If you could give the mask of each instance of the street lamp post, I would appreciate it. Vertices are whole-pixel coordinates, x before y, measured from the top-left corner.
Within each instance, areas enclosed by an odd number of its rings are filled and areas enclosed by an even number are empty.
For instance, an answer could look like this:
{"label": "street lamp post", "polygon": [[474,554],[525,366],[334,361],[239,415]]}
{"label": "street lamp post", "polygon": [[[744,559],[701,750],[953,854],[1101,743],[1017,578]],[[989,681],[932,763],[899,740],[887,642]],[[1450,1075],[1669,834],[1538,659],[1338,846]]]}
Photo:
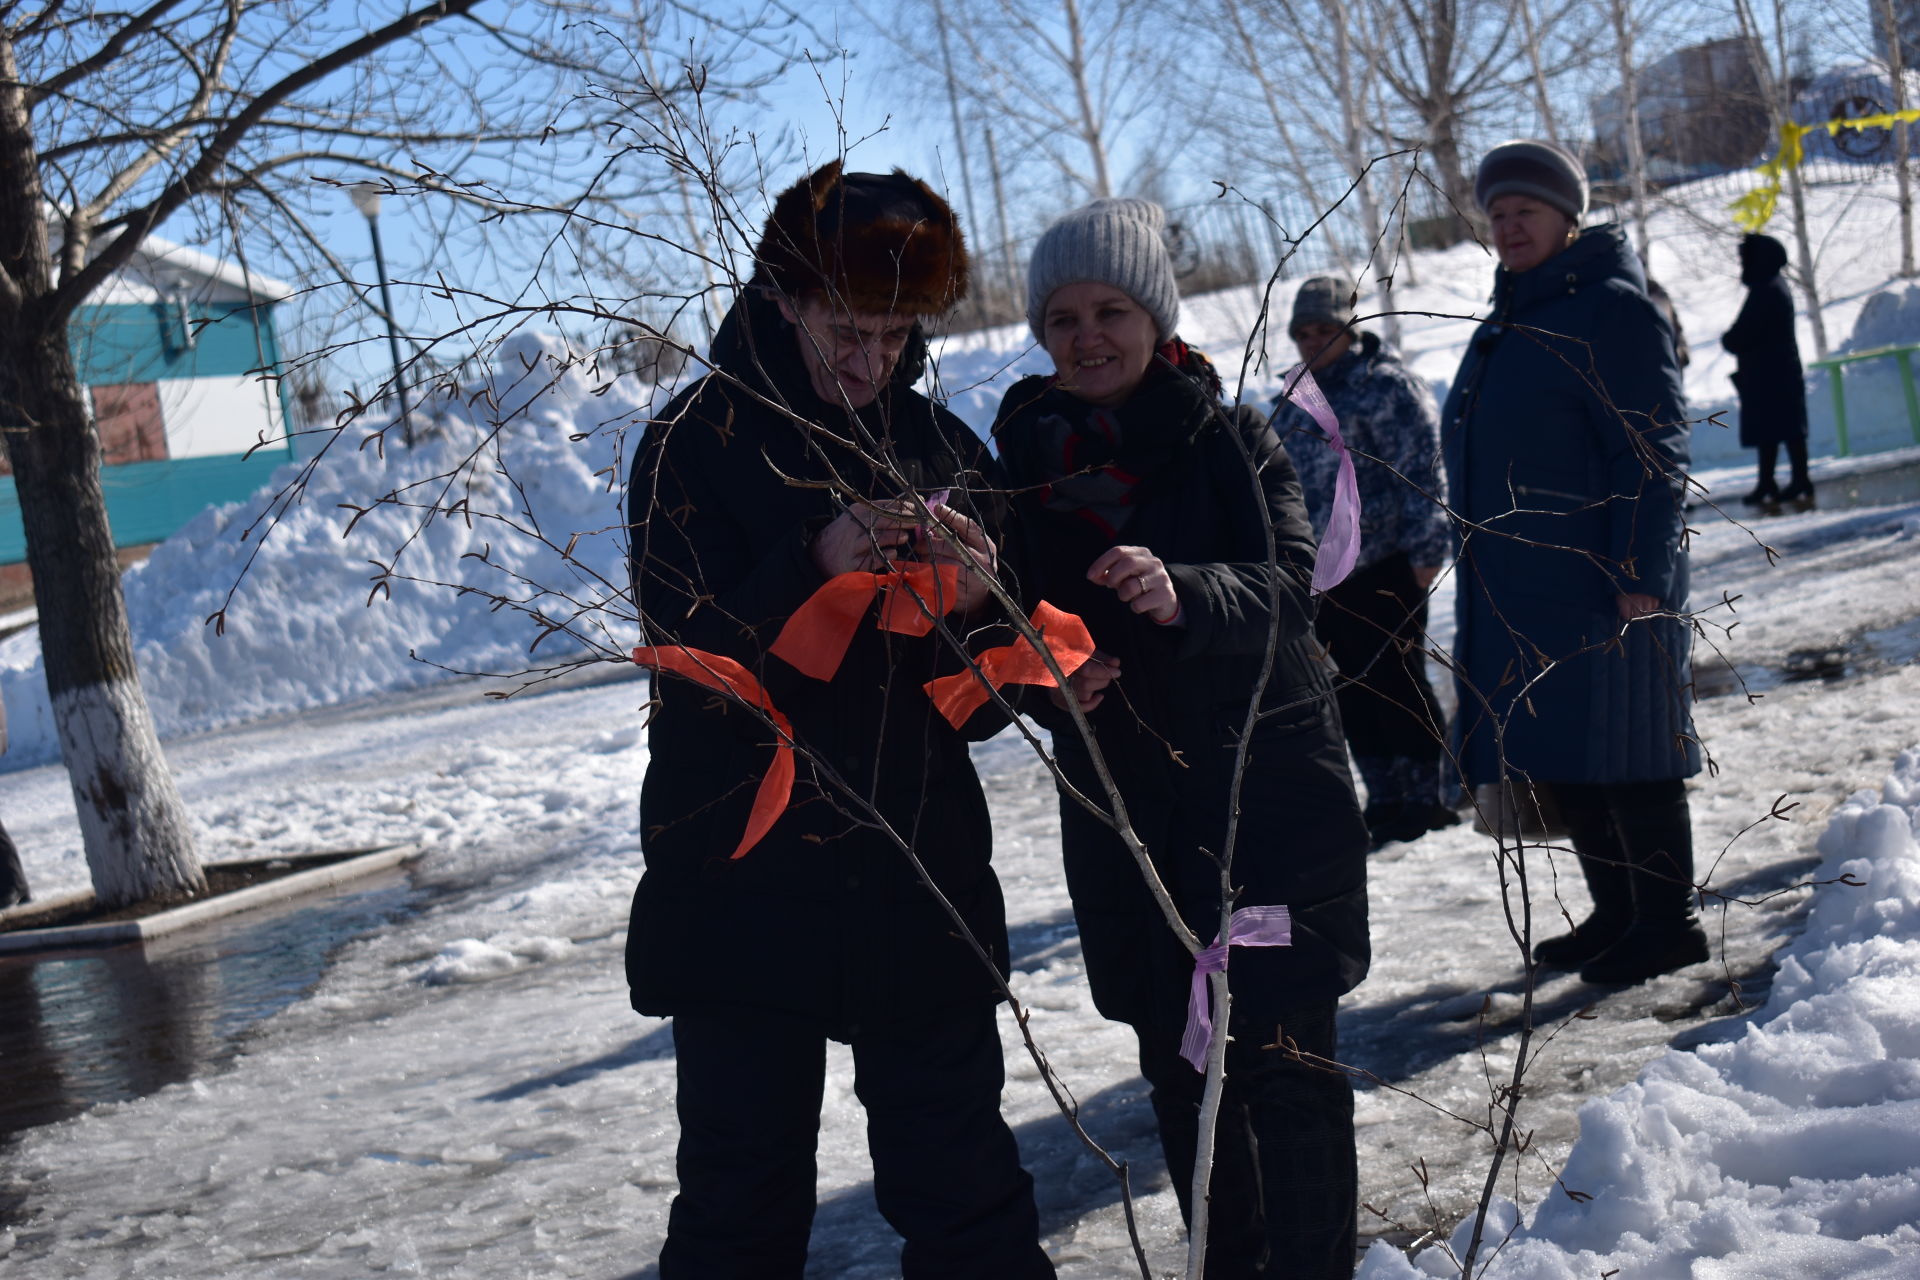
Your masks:
{"label": "street lamp post", "polygon": [[395,326],[394,311],[378,222],[381,194],[379,186],[372,183],[354,183],[347,188],[355,207],[367,220],[371,236],[394,373],[394,378],[405,442],[410,448],[413,444],[409,401],[399,341]]}

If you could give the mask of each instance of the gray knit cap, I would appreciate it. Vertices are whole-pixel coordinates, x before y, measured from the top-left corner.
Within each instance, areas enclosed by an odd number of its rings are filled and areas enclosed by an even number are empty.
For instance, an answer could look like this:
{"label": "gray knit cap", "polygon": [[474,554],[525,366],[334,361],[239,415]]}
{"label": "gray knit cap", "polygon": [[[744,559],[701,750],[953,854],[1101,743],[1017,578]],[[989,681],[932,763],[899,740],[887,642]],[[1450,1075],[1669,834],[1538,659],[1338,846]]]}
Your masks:
{"label": "gray knit cap", "polygon": [[1162,233],[1167,218],[1159,205],[1145,199],[1104,197],[1066,215],[1049,227],[1036,243],[1029,262],[1026,312],[1031,330],[1044,344],[1044,309],[1053,292],[1064,285],[1085,282],[1108,284],[1127,294],[1149,314],[1162,341],[1174,336],[1179,312],[1179,292]]}
{"label": "gray knit cap", "polygon": [[1528,195],[1559,210],[1577,223],[1588,205],[1588,186],[1582,166],[1569,154],[1550,142],[1538,140],[1512,140],[1495,147],[1482,159],[1475,181],[1475,199],[1483,211],[1498,197],[1510,194]]}
{"label": "gray knit cap", "polygon": [[1352,281],[1337,276],[1318,276],[1304,281],[1295,296],[1289,330],[1304,323],[1323,323],[1343,327],[1350,326],[1355,318],[1354,302],[1357,291]]}

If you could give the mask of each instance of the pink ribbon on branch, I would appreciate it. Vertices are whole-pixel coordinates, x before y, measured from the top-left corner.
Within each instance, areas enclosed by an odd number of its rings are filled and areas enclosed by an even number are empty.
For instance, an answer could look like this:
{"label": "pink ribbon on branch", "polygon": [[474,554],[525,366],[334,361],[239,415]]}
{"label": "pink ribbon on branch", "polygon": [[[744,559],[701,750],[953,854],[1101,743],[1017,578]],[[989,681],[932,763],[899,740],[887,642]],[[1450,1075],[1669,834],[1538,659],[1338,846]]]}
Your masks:
{"label": "pink ribbon on branch", "polygon": [[1246,907],[1236,910],[1230,918],[1227,940],[1197,952],[1190,990],[1188,1019],[1179,1054],[1196,1070],[1204,1073],[1214,1037],[1207,986],[1209,974],[1226,971],[1228,948],[1234,946],[1291,946],[1291,924],[1289,908],[1284,905]]}
{"label": "pink ribbon on branch", "polygon": [[1352,572],[1360,550],[1360,504],[1353,460],[1328,401],[1305,365],[1296,365],[1282,377],[1283,396],[1309,415],[1327,435],[1327,445],[1339,455],[1335,491],[1326,529],[1322,535],[1311,586],[1313,592],[1321,593],[1340,583]]}

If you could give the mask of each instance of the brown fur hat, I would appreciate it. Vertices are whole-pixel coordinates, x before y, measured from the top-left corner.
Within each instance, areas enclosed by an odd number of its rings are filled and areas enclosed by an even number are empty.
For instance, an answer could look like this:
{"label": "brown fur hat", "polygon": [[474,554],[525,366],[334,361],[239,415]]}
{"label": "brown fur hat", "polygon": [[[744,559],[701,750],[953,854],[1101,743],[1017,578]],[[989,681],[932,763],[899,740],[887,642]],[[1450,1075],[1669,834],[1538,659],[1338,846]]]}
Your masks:
{"label": "brown fur hat", "polygon": [[861,311],[932,316],[944,314],[966,295],[970,267],[963,236],[953,209],[925,183],[896,168],[891,174],[843,173],[841,162],[835,159],[777,197],[756,253],[755,281],[795,300],[809,293],[827,292],[837,304]]}

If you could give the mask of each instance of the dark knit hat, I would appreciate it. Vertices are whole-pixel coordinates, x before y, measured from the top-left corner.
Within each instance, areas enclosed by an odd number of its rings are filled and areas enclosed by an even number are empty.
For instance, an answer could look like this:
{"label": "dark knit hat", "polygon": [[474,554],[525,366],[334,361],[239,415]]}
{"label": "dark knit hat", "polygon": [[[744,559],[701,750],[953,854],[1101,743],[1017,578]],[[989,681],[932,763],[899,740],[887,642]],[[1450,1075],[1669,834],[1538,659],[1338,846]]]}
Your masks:
{"label": "dark knit hat", "polygon": [[1482,159],[1475,181],[1475,198],[1483,212],[1498,197],[1511,194],[1530,196],[1557,209],[1577,223],[1588,207],[1588,187],[1583,169],[1571,155],[1549,142],[1537,140],[1512,140],[1496,146]]}
{"label": "dark knit hat", "polygon": [[1322,323],[1345,327],[1354,322],[1357,290],[1352,280],[1334,276],[1318,276],[1304,281],[1295,296],[1289,329],[1302,324]]}
{"label": "dark knit hat", "polygon": [[852,310],[928,316],[944,314],[967,294],[970,262],[954,210],[925,183],[896,168],[891,174],[843,173],[841,162],[835,159],[777,197],[756,252],[755,282],[793,299],[821,291]]}
{"label": "dark knit hat", "polygon": [[1751,269],[1765,278],[1780,273],[1788,264],[1788,252],[1783,243],[1773,237],[1758,233],[1750,233],[1742,237],[1738,247],[1738,254],[1743,267]]}
{"label": "dark knit hat", "polygon": [[1065,215],[1048,228],[1036,243],[1029,262],[1026,312],[1033,333],[1044,342],[1043,326],[1045,305],[1056,289],[1068,284],[1090,282],[1110,285],[1127,294],[1151,315],[1162,342],[1174,335],[1179,313],[1179,289],[1163,237],[1166,215],[1158,204],[1137,198],[1103,198]]}

